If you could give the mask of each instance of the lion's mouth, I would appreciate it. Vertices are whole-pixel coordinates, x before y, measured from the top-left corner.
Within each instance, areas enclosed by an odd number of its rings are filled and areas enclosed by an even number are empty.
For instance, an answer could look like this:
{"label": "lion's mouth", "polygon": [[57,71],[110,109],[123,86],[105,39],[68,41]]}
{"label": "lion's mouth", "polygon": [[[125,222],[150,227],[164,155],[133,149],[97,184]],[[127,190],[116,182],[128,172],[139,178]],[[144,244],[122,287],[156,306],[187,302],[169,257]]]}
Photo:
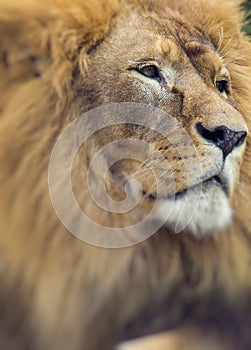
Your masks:
{"label": "lion's mouth", "polygon": [[225,182],[222,177],[218,176],[214,176],[210,179],[208,180],[211,181],[212,181],[217,184],[223,187],[224,189],[225,187]]}
{"label": "lion's mouth", "polygon": [[149,199],[154,200],[160,199],[171,200],[178,200],[185,196],[188,192],[193,191],[197,192],[201,190],[205,190],[211,185],[217,186],[221,188],[226,195],[228,196],[229,192],[229,182],[226,177],[221,174],[217,175],[215,175],[211,177],[188,188],[186,188],[181,191],[175,193],[174,195],[170,196],[171,195],[163,196],[157,196],[151,193],[146,193],[148,192],[143,191],[143,195],[148,197]]}
{"label": "lion's mouth", "polygon": [[216,175],[209,178],[197,184],[183,190],[175,194],[175,199],[179,199],[183,196],[187,194],[188,191],[198,190],[199,188],[204,189],[211,184],[221,187],[225,194],[228,195],[229,191],[229,186],[228,181],[225,176],[221,175]]}

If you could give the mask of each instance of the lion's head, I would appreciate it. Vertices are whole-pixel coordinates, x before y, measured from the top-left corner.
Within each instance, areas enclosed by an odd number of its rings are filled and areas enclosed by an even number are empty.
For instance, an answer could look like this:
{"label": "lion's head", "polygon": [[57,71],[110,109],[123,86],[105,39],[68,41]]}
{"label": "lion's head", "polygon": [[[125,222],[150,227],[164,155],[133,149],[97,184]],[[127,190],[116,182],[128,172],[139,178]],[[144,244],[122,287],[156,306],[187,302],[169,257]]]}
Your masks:
{"label": "lion's head", "polygon": [[[167,122],[162,124],[163,130],[168,130],[166,139],[160,135],[153,135],[145,129],[136,132],[124,127],[122,132],[116,128],[102,138],[102,145],[120,137],[136,137],[152,144],[153,148],[150,158],[152,162],[155,174],[160,180],[158,192],[151,179],[151,171],[143,167],[140,173],[138,164],[130,166],[129,162],[120,162],[120,166],[113,167],[113,173],[124,172],[124,181],[128,180],[135,171],[142,184],[142,192],[152,201],[157,200],[162,203],[158,215],[165,216],[172,205],[171,215],[167,219],[166,225],[175,225],[182,213],[185,220],[190,219],[187,229],[196,235],[202,235],[206,232],[214,232],[226,227],[231,218],[231,207],[230,200],[239,177],[247,133],[247,124],[236,106],[234,83],[231,77],[231,71],[221,50],[224,49],[223,36],[219,32],[219,39],[213,39],[199,27],[193,25],[180,16],[165,8],[162,13],[151,12],[146,14],[140,10],[129,7],[116,19],[113,29],[102,42],[89,53],[89,64],[87,72],[87,91],[91,91],[92,107],[111,103],[126,102],[145,103],[166,112]],[[184,159],[188,162],[192,173],[188,177],[184,164]],[[157,113],[153,113],[152,127],[159,122]],[[177,126],[168,124],[168,117],[177,119]],[[172,172],[175,188],[170,187],[170,171]],[[187,134],[183,135],[179,129],[184,128]],[[198,208],[194,211],[194,202],[198,203]],[[189,141],[193,142],[194,150],[189,145]],[[87,103],[91,94],[87,94]],[[135,115],[135,124],[137,124],[137,115]]]}

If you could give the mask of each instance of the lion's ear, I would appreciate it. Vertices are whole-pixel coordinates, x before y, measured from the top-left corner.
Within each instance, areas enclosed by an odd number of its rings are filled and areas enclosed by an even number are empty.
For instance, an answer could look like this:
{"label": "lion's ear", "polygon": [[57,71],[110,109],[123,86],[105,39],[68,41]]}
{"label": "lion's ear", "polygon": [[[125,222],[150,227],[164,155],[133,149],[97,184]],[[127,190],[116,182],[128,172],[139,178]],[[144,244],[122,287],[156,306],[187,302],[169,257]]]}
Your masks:
{"label": "lion's ear", "polygon": [[7,0],[9,1],[0,0],[0,67],[1,81],[8,82],[28,79],[41,76],[44,72],[48,70],[54,74],[55,70],[59,70],[61,65],[70,67],[77,60],[79,55],[89,51],[91,46],[103,37],[108,30],[111,18],[116,9],[117,4],[117,0],[45,0],[41,1],[37,0]]}

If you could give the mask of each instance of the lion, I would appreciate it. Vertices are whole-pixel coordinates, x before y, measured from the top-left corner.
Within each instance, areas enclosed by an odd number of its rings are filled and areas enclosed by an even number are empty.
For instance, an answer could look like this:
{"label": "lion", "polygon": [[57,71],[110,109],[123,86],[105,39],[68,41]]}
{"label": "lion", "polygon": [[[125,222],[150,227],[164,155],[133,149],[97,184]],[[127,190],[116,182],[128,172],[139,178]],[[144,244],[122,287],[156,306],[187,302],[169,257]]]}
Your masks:
{"label": "lion", "polygon": [[[0,349],[62,350],[135,349],[196,349],[250,349],[251,301],[250,261],[251,257],[251,213],[250,209],[251,157],[249,128],[251,112],[251,44],[241,29],[245,20],[239,1],[193,0],[85,0],[0,1],[0,87],[1,179],[0,224],[1,230]],[[129,240],[119,246],[111,241],[94,241],[97,226],[87,225],[81,237],[67,229],[64,221],[76,223],[78,219],[62,193],[66,187],[61,178],[68,167],[53,168],[53,154],[69,155],[81,134],[100,125],[80,147],[72,162],[71,180],[73,193],[82,212],[100,227],[109,229],[107,235],[124,240],[122,228],[131,228],[127,232]],[[100,181],[104,183],[105,191],[114,202],[127,204],[126,198],[141,196],[135,208],[119,211],[102,208],[96,200],[102,200]],[[152,219],[134,237],[134,226],[150,215]],[[109,144],[116,145],[94,164],[95,156]],[[96,196],[94,200],[90,195],[87,182],[89,168]],[[66,130],[76,119],[79,123],[72,133]],[[119,121],[111,123],[111,108]],[[153,335],[155,336],[130,343],[132,339]],[[60,143],[63,135],[68,135],[66,144]],[[63,217],[59,215],[58,206],[63,208]],[[125,113],[124,124],[118,118]]]}

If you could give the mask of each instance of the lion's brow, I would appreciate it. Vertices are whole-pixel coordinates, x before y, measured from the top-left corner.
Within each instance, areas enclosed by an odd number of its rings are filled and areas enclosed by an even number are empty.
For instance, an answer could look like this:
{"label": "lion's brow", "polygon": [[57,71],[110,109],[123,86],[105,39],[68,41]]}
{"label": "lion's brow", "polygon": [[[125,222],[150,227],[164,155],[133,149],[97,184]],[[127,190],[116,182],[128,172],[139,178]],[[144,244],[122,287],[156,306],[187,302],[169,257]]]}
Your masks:
{"label": "lion's brow", "polygon": [[187,52],[188,50],[190,54],[195,55],[199,55],[204,54],[207,52],[212,51],[212,46],[207,43],[202,43],[198,41],[190,40],[192,41],[186,41],[184,45]]}

